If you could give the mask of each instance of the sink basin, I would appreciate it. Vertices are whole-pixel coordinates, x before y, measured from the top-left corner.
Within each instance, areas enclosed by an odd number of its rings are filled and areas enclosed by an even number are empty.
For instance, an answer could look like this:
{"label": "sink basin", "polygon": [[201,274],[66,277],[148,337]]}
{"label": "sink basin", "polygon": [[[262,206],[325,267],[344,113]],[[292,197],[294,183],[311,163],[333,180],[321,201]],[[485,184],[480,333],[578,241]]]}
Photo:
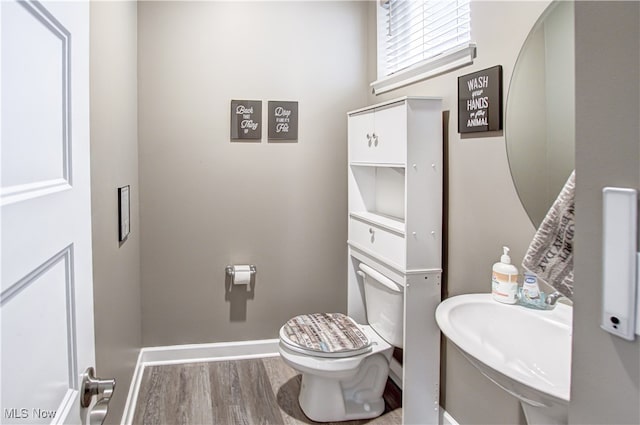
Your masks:
{"label": "sink basin", "polygon": [[480,372],[503,389],[520,399],[528,424],[566,424],[568,420],[568,405],[570,393],[572,307],[559,303],[555,309],[545,311],[529,309],[521,306],[502,304],[493,300],[491,294],[466,294],[445,299],[436,309],[436,320],[443,333]]}

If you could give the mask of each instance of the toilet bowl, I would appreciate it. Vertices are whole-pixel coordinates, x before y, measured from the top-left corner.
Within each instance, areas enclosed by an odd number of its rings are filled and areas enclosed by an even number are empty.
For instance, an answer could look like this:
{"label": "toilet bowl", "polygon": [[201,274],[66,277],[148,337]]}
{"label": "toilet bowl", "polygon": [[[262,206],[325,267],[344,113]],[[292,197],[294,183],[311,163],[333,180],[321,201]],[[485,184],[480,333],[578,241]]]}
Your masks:
{"label": "toilet bowl", "polygon": [[289,320],[280,330],[279,352],[283,360],[290,366],[303,374],[299,398],[300,407],[308,418],[318,422],[330,422],[372,418],[381,415],[385,408],[383,394],[389,372],[389,366],[394,346],[402,347],[403,323],[402,319],[403,299],[403,287],[365,264],[360,264],[359,275],[363,278],[368,324],[359,324],[349,317],[340,313],[319,313],[297,316]]}

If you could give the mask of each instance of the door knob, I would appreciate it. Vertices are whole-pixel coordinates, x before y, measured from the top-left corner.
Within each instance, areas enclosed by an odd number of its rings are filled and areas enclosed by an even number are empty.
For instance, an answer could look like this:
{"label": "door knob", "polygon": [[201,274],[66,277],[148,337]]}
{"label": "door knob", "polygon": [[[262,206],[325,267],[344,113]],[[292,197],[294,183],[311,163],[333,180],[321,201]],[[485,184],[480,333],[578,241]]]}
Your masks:
{"label": "door knob", "polygon": [[94,405],[89,413],[89,425],[103,425],[105,419],[108,412],[109,399],[106,398],[99,401]]}
{"label": "door knob", "polygon": [[81,406],[85,408],[89,407],[93,396],[97,396],[99,401],[105,400],[106,404],[112,396],[115,389],[115,379],[103,379],[95,377],[95,372],[93,367],[88,367],[83,374],[83,377],[81,387]]}

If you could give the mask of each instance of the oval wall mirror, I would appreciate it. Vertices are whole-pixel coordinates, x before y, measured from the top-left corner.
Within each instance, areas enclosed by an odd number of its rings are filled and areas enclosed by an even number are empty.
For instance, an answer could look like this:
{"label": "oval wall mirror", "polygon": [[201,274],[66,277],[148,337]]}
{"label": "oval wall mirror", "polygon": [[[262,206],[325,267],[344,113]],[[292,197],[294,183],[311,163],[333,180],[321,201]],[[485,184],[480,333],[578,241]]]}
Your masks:
{"label": "oval wall mirror", "polygon": [[538,20],[528,36],[517,59],[511,79],[506,105],[505,134],[508,159],[511,172],[518,195],[534,226],[538,227],[556,198],[574,167],[575,157],[575,104],[574,19],[573,2],[557,1],[551,3]]}

